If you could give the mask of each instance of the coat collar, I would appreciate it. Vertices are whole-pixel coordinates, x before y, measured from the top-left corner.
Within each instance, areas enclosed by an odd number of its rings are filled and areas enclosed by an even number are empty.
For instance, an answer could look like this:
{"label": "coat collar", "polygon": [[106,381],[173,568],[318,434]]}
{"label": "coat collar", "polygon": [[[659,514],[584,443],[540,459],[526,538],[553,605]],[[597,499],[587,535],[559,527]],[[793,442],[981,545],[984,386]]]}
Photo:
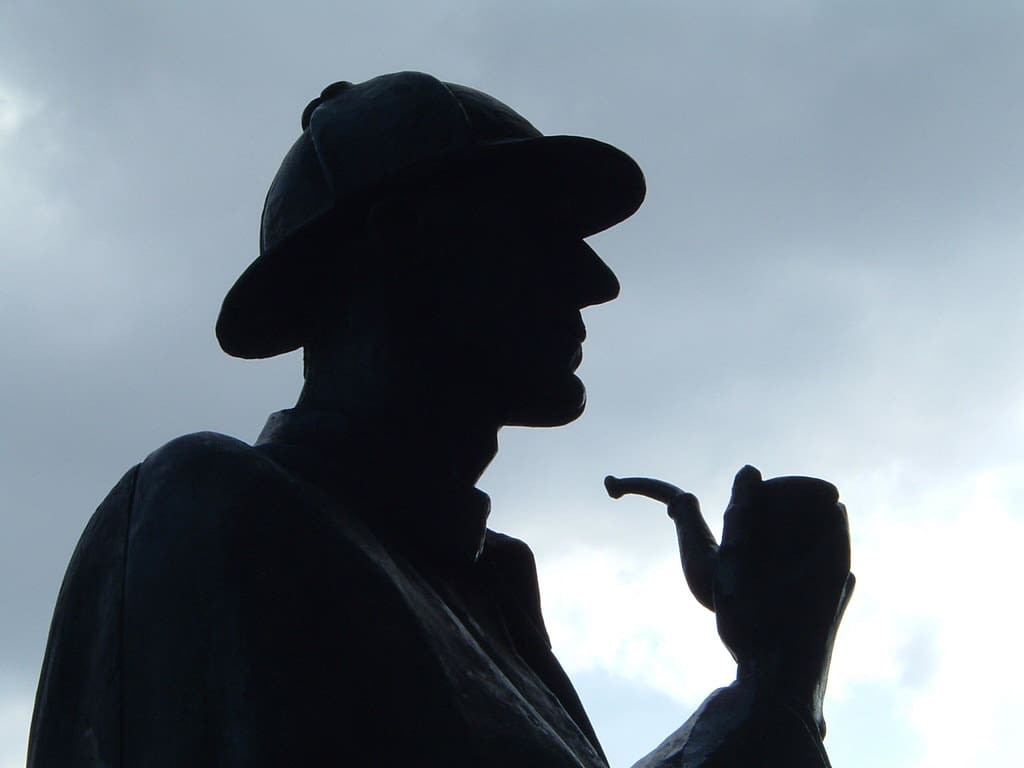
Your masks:
{"label": "coat collar", "polygon": [[318,488],[361,519],[380,538],[399,548],[414,561],[428,560],[444,565],[472,565],[480,555],[484,542],[491,499],[473,486],[458,487],[442,484],[413,483],[389,458],[387,447],[371,430],[361,429],[355,421],[337,413],[304,409],[290,409],[272,413],[255,444],[278,463]]}

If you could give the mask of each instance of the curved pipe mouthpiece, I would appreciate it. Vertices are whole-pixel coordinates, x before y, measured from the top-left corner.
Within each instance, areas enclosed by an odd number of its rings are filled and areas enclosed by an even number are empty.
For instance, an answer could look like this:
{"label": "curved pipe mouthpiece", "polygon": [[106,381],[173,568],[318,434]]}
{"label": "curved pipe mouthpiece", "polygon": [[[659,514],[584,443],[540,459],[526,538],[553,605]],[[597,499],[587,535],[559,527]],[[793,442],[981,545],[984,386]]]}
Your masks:
{"label": "curved pipe mouthpiece", "polygon": [[685,493],[683,490],[672,484],[662,481],[649,478],[634,477],[620,478],[610,475],[605,477],[604,483],[606,490],[611,497],[617,499],[627,494],[634,494],[648,497],[669,505],[676,497]]}
{"label": "curved pipe mouthpiece", "polygon": [[668,514],[675,524],[681,563],[688,586],[700,604],[714,612],[713,586],[718,562],[718,546],[701,513],[698,499],[693,495],[668,482],[649,478],[636,477],[620,478],[608,475],[603,482],[610,497],[618,499],[627,494],[641,495],[667,504]]}

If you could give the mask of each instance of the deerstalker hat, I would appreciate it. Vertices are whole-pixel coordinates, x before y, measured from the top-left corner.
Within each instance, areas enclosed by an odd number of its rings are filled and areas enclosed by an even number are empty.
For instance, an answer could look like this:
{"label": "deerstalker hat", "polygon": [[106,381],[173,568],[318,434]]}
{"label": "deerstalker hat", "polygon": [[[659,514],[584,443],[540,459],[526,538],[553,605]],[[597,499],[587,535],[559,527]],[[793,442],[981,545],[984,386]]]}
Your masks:
{"label": "deerstalker hat", "polygon": [[[288,152],[268,191],[262,215],[259,255],[232,286],[223,303],[215,331],[224,351],[240,358],[264,358],[296,349],[305,343],[309,275],[315,255],[302,246],[303,236],[328,219],[356,218],[373,201],[399,186],[441,174],[462,174],[528,193],[534,204],[550,202],[564,228],[583,238],[620,222],[637,210],[645,195],[644,176],[634,160],[619,149],[593,139],[574,136],[545,136],[510,107],[482,92],[414,71],[383,75],[358,84],[339,82],[328,86],[302,113],[302,133]],[[345,259],[341,243],[331,258]]]}

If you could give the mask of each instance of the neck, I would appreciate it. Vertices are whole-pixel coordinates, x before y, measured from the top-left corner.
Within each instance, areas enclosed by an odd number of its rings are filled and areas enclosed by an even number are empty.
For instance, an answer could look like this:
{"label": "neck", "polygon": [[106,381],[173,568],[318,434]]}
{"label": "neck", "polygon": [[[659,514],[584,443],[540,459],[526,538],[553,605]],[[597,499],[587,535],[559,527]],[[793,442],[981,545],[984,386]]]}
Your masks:
{"label": "neck", "polygon": [[296,409],[329,412],[343,417],[353,430],[364,436],[368,459],[378,462],[402,485],[412,484],[421,489],[472,488],[497,453],[497,434],[501,426],[499,420],[477,417],[458,408],[427,406],[410,399],[383,402],[360,398],[357,405],[344,396],[324,397],[307,384],[297,402]]}

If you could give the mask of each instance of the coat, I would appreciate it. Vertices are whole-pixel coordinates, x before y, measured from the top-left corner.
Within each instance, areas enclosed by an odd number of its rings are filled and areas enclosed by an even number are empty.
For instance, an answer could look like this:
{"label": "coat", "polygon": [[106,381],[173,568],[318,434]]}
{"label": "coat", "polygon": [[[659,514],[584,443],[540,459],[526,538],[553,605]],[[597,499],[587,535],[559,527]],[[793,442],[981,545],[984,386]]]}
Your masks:
{"label": "coat", "polygon": [[[331,478],[361,476],[358,443],[324,458],[324,423],[309,424],[298,411],[276,414],[254,447],[224,435],[203,432],[173,440],[127,472],[92,516],[74,552],[57,601],[37,695],[29,746],[29,767],[220,766],[226,768],[286,766],[508,766],[597,768],[607,763],[572,685],[552,653],[541,613],[535,563],[523,542],[486,529],[478,557],[448,558],[417,541],[448,541],[411,526],[393,525]],[[419,526],[442,525],[447,516],[433,514]],[[469,497],[486,506],[486,496],[475,490]]]}

